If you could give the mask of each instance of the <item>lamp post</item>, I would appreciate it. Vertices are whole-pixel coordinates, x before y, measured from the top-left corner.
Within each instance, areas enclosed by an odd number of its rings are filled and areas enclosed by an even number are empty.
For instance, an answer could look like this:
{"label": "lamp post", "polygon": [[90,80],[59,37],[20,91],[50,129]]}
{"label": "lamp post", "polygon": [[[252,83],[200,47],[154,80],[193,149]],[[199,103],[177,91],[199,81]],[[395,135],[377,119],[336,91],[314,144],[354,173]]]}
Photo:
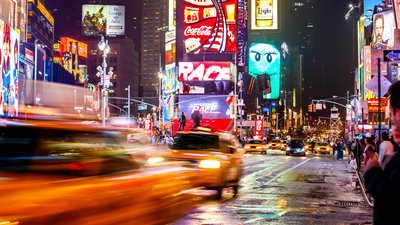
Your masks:
{"label": "lamp post", "polygon": [[165,123],[164,125],[164,119],[161,118],[161,113],[162,115],[161,111],[163,106],[163,102],[162,85],[163,79],[166,79],[167,77],[161,70],[158,75],[159,77],[159,128],[162,120],[162,124],[164,127]]}
{"label": "lamp post", "polygon": [[102,124],[104,127],[105,123],[105,119],[106,115],[105,111],[106,89],[109,84],[109,80],[106,81],[106,78],[108,78],[106,72],[107,65],[106,60],[108,52],[109,54],[110,48],[108,44],[108,40],[104,41],[104,35],[103,37],[102,35],[101,40],[98,45],[99,49],[104,52],[103,53],[102,58],[103,56],[102,70],[97,73],[97,76],[101,76],[102,84]]}

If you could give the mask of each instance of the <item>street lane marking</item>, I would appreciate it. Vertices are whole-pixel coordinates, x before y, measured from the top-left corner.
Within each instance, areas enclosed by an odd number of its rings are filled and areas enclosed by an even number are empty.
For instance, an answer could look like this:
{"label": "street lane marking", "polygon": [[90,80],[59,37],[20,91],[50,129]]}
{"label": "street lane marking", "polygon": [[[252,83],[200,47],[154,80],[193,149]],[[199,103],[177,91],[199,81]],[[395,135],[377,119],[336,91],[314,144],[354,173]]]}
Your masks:
{"label": "street lane marking", "polygon": [[264,184],[265,185],[267,185],[274,181],[285,173],[290,171],[291,170],[292,170],[304,164],[308,161],[312,159],[311,157],[310,159],[308,159],[305,161],[291,168],[280,173],[269,181]]}

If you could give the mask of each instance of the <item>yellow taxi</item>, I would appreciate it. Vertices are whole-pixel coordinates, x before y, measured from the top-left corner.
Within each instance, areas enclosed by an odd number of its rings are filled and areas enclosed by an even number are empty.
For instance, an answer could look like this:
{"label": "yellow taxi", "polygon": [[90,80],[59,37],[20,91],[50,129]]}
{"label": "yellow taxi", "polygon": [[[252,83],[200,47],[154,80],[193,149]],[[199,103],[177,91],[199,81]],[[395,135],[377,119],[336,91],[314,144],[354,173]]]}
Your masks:
{"label": "yellow taxi", "polygon": [[208,131],[206,132],[178,132],[179,137],[176,142],[169,151],[164,151],[153,157],[149,158],[149,164],[158,164],[166,162],[180,162],[183,167],[193,168],[198,170],[197,178],[192,181],[196,186],[199,185],[204,186],[208,189],[217,190],[217,198],[221,198],[223,189],[227,187],[232,187],[234,192],[234,196],[236,196],[238,189],[238,184],[241,178],[242,170],[242,160],[244,152],[243,148],[240,148],[238,142],[232,135]]}
{"label": "yellow taxi", "polygon": [[306,151],[312,151],[312,145],[316,143],[311,142],[307,142],[306,145]]}
{"label": "yellow taxi", "polygon": [[[182,211],[187,209],[189,196],[185,195],[184,191],[193,187],[189,181],[194,177],[196,170],[175,166],[167,166],[156,168],[144,168],[143,159],[129,150],[129,146],[121,143],[127,144],[126,134],[112,127],[87,125],[74,121],[0,121],[0,224],[54,224],[58,225],[75,224],[132,224],[132,220],[139,224],[164,224],[174,221]],[[139,148],[133,145],[132,150]]]}
{"label": "yellow taxi", "polygon": [[331,150],[332,150],[329,144],[330,143],[324,142],[318,142],[315,147],[315,151],[318,153],[326,153],[330,154]]}
{"label": "yellow taxi", "polygon": [[260,152],[262,154],[267,154],[267,146],[265,144],[263,140],[254,139],[256,140],[252,140],[248,143],[246,143],[244,148],[245,148],[246,153],[249,152]]}
{"label": "yellow taxi", "polygon": [[281,147],[282,141],[279,139],[275,139],[271,141],[267,146],[268,149],[281,149]]}
{"label": "yellow taxi", "polygon": [[283,140],[280,145],[280,150],[282,151],[286,151],[286,150],[288,146],[288,141],[287,140]]}

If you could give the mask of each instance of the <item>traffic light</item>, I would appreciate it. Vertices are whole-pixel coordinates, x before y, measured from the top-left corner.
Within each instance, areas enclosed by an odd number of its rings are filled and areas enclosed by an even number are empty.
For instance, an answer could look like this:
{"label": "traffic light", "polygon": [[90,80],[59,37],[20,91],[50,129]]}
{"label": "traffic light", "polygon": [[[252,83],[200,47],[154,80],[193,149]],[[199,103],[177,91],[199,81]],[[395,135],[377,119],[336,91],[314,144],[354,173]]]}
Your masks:
{"label": "traffic light", "polygon": [[316,104],[311,104],[309,105],[308,106],[308,112],[316,112]]}

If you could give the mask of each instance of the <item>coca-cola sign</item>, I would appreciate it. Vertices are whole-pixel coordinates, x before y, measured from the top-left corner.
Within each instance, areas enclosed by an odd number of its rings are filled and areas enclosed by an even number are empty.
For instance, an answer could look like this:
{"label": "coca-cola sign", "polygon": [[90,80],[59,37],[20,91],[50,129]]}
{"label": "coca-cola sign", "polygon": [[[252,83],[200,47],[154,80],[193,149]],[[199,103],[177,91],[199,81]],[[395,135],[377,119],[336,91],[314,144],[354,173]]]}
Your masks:
{"label": "coca-cola sign", "polygon": [[227,81],[231,80],[230,67],[230,62],[179,62],[179,81]]}
{"label": "coca-cola sign", "polygon": [[187,26],[184,32],[185,37],[186,36],[192,35],[201,36],[207,35],[207,36],[211,35],[211,31],[212,27],[210,26],[204,26],[197,28],[192,28],[191,26]]}
{"label": "coca-cola sign", "polygon": [[237,20],[236,16],[237,8],[237,0],[226,0],[220,3],[217,3],[221,0],[216,1],[206,0],[183,0],[183,29],[186,53],[198,53],[203,51],[226,52],[237,52],[237,41],[236,28]]}

